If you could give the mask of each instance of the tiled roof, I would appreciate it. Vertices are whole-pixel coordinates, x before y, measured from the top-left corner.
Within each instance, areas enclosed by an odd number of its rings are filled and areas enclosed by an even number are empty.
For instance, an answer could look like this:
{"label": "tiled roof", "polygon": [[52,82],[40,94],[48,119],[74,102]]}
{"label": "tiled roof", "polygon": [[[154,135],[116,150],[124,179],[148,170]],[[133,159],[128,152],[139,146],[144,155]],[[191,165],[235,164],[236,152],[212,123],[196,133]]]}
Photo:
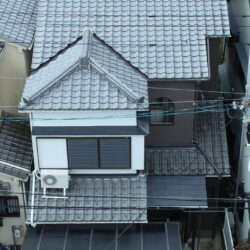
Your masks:
{"label": "tiled roof", "polygon": [[[35,209],[27,209],[27,219],[28,223],[32,223],[31,216],[33,213],[33,224],[46,224],[61,223],[65,224],[74,223],[128,223],[132,222],[137,223],[142,223],[147,222],[147,197],[146,176],[76,176],[72,175],[69,183],[69,187],[67,190],[66,199],[60,198],[43,198],[42,195],[43,191],[40,187],[40,180],[35,178],[35,186],[34,205]],[[58,196],[58,192],[52,190],[49,194],[47,190],[47,195]],[[29,194],[29,206],[31,206],[32,194]],[[62,194],[60,191],[60,197]]]}
{"label": "tiled roof", "polygon": [[1,117],[2,122],[0,122],[0,173],[6,174],[20,179],[27,180],[30,170],[32,163],[33,158],[31,138],[30,131],[30,127],[28,123],[23,121],[13,121],[12,114],[3,113]]}
{"label": "tiled roof", "polygon": [[[230,170],[227,146],[227,142],[225,126],[224,113],[222,112],[215,112],[210,112],[200,113],[195,115],[194,134],[193,140],[197,143],[190,145],[176,147],[174,146],[170,147],[146,148],[146,155],[145,166],[149,174],[156,175],[220,175],[230,175]],[[208,102],[204,102],[198,105],[203,107],[208,106]]]}
{"label": "tiled roof", "polygon": [[1,0],[0,7],[0,40],[6,41],[12,43],[14,43],[27,49],[30,49],[32,45],[35,30],[36,12],[36,0]]}
{"label": "tiled roof", "polygon": [[89,27],[102,39],[111,46],[133,65],[137,67],[151,79],[160,78],[207,78],[209,75],[206,37],[218,37],[230,35],[227,5],[226,0],[173,0],[169,1],[163,0],[148,1],[144,0],[132,0],[128,1],[120,0],[109,0],[105,1],[93,0],[76,0],[72,1],[62,0],[40,0],[38,4],[38,15],[36,29],[32,68],[36,68],[80,36],[84,27]]}
{"label": "tiled roof", "polygon": [[59,53],[57,57],[50,61],[27,79],[20,108],[28,110],[99,110],[116,109],[120,110],[125,109],[144,110],[148,107],[147,78],[140,72],[132,66],[118,54],[92,33],[89,29],[85,29],[83,33],[83,38],[79,39],[64,51]]}

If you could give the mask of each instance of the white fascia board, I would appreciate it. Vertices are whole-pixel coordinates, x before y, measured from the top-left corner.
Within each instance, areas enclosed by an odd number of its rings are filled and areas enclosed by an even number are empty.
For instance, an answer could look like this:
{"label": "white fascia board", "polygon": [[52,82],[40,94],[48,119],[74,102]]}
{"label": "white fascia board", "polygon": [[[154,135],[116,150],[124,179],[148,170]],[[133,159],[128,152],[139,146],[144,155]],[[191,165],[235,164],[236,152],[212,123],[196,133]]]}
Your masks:
{"label": "white fascia board", "polygon": [[91,126],[137,126],[136,111],[134,110],[97,110],[95,111],[63,111],[65,112],[51,111],[44,112],[38,111],[32,112],[32,126]]}

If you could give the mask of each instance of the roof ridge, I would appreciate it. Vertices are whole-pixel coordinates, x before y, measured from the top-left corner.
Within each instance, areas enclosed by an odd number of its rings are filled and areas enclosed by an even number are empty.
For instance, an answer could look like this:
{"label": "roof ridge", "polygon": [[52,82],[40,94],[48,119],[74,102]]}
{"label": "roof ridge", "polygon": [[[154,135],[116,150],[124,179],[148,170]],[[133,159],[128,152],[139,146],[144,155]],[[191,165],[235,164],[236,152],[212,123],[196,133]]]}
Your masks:
{"label": "roof ridge", "polygon": [[90,64],[93,68],[95,70],[100,74],[104,76],[110,83],[114,85],[132,101],[135,102],[143,102],[144,98],[145,97],[137,95],[134,91],[123,83],[115,76],[103,67],[94,59],[90,58]]}
{"label": "roof ridge", "polygon": [[[75,58],[75,59],[68,68],[64,71],[63,72],[59,71],[57,73],[53,78],[53,79],[43,86],[30,96],[24,96],[23,98],[24,104],[28,104],[29,105],[37,99],[47,91],[54,87],[55,85],[56,84],[64,79],[69,75],[79,68],[88,69],[90,56],[91,44],[91,33],[90,29],[86,27],[85,29],[84,27],[82,39],[84,40],[83,45],[81,48],[81,52],[79,56]],[[68,46],[67,50],[70,48]],[[73,46],[77,44],[77,43],[73,45]]]}

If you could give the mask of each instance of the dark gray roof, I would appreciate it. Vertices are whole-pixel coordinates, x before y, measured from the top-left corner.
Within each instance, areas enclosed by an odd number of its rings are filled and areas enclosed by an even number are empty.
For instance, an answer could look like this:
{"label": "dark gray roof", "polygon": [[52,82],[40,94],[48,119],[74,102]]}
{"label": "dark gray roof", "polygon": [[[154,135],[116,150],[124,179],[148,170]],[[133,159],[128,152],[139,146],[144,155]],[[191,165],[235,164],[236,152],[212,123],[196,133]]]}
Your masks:
{"label": "dark gray roof", "polygon": [[12,114],[2,113],[0,125],[0,173],[6,174],[25,180],[27,180],[32,165],[33,157],[30,129],[29,123],[20,118],[22,120],[17,121],[18,117]]}
{"label": "dark gray roof", "polygon": [[[40,186],[40,180],[34,177],[31,182],[31,186],[28,205],[31,206],[32,198],[34,199],[34,209],[27,209],[27,222],[31,224],[78,223],[143,223],[147,222],[147,199],[146,176],[79,176],[72,175],[66,195],[68,199],[58,198],[42,198],[43,190]],[[63,196],[61,191],[51,190],[53,191],[47,191],[47,196]],[[32,182],[35,181],[35,191],[34,198],[32,195]]]}
{"label": "dark gray roof", "polygon": [[0,26],[0,40],[12,43],[14,43],[27,49],[31,49],[31,47],[33,42],[33,38],[35,30],[36,12],[36,0],[1,0],[0,5],[0,15],[1,19]]}
{"label": "dark gray roof", "polygon": [[183,0],[173,0],[169,1],[163,0],[152,1],[140,0],[131,0],[127,1],[121,0],[109,1],[91,0],[76,0],[72,1],[60,0],[40,0],[38,3],[38,15],[36,29],[32,67],[34,70],[36,68],[80,36],[84,27],[90,27],[97,35],[150,78],[205,78],[209,77],[208,59],[206,41],[206,37],[218,37],[230,35],[227,5],[226,0]]}
{"label": "dark gray roof", "polygon": [[38,226],[35,228],[28,227],[23,244],[22,250],[47,250],[51,249],[56,250],[74,250],[78,249],[99,250],[147,250],[151,249],[162,250],[181,250],[182,248],[179,224],[175,222],[169,222],[167,223],[153,223],[136,225],[134,224],[101,224],[89,225],[91,224],[83,225],[48,225]]}
{"label": "dark gray roof", "polygon": [[148,176],[147,180],[148,200],[148,207],[157,207],[155,208],[164,207],[193,207],[191,208],[207,207],[207,202],[206,181],[204,176]]}
{"label": "dark gray roof", "polygon": [[148,101],[147,78],[130,64],[116,52],[108,46],[96,36],[88,29],[83,30],[83,37],[70,46],[64,51],[58,54],[54,59],[50,61],[29,77],[26,82],[20,107],[21,109],[32,110],[124,110],[128,109],[133,110],[144,110],[148,108]]}
{"label": "dark gray roof", "polygon": [[204,107],[211,105],[221,105],[216,110],[222,109],[222,103],[218,102],[210,103],[212,102],[204,102],[199,104],[202,112],[195,115],[194,130],[194,143],[190,145],[162,147],[154,147],[146,148],[145,159],[145,166],[148,173],[152,175],[197,175],[216,176],[221,175],[226,176],[230,175],[230,170],[227,145],[227,141],[225,125],[224,113],[223,111],[215,112],[215,108],[211,108],[204,112]]}

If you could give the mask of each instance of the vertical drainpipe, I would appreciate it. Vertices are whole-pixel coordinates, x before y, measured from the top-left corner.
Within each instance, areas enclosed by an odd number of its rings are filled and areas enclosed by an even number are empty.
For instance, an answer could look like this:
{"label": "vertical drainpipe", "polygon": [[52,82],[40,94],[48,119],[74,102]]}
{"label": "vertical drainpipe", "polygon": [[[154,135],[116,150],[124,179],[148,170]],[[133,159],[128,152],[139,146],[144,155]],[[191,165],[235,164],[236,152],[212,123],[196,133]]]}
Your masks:
{"label": "vertical drainpipe", "polygon": [[34,222],[34,206],[35,190],[35,177],[36,179],[35,173],[35,169],[32,174],[32,192],[31,196],[32,194],[31,203],[31,215],[30,222],[31,226],[35,227],[37,225]]}

